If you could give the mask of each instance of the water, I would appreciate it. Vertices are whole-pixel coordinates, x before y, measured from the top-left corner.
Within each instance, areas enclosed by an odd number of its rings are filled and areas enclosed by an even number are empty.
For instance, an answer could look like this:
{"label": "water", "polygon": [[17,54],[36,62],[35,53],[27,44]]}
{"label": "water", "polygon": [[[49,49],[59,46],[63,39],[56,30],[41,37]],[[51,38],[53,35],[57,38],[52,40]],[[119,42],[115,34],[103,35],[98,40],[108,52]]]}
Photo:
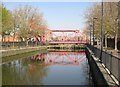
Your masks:
{"label": "water", "polygon": [[44,54],[40,54],[34,55],[30,57],[17,60],[7,63],[2,65],[2,80],[3,85],[89,85],[90,83],[89,74],[88,74],[89,72],[87,60],[84,52],[51,52]]}

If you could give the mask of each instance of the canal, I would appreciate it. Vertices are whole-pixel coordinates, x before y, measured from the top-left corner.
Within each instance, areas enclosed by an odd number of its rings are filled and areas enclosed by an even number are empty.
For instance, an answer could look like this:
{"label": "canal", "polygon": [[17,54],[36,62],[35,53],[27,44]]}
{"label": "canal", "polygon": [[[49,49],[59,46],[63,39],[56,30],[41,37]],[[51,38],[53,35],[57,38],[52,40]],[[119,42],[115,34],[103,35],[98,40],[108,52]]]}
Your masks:
{"label": "canal", "polygon": [[84,52],[49,52],[43,54],[39,53],[35,55],[30,56],[32,57],[21,58],[17,60],[6,63],[2,65],[2,84],[5,85],[90,85],[91,83],[91,81],[89,77],[89,69],[88,62],[86,56]]}

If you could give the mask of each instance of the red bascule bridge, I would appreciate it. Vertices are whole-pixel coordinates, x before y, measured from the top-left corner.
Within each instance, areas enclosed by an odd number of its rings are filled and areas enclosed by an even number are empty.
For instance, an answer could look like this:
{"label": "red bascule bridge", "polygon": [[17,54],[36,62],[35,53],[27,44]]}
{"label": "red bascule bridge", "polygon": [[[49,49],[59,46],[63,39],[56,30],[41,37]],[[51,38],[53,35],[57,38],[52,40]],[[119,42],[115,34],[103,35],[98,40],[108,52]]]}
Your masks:
{"label": "red bascule bridge", "polygon": [[85,35],[78,30],[50,30],[49,33],[48,38],[49,36],[48,43],[51,44],[85,44],[89,42],[89,40],[86,35]]}

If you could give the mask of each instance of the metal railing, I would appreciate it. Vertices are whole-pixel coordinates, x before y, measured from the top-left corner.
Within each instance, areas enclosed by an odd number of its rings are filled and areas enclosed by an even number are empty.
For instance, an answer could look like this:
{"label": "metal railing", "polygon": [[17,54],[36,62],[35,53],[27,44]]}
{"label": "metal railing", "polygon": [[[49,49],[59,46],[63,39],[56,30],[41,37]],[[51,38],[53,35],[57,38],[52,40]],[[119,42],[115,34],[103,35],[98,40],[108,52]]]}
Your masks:
{"label": "metal railing", "polygon": [[15,49],[20,48],[24,48],[27,46],[27,47],[32,47],[46,45],[44,43],[38,42],[39,43],[32,42],[28,42],[28,46],[26,45],[26,42],[1,42],[0,45],[0,50],[4,50],[13,49],[14,48]]}
{"label": "metal railing", "polygon": [[[89,48],[94,54],[97,58],[101,59],[102,62],[105,66],[109,70],[110,74],[112,74],[118,81],[120,86],[120,58],[113,56],[112,53],[109,53],[105,51],[102,51],[98,48],[97,47],[93,47],[92,45],[89,45],[87,44],[88,49]],[[101,54],[103,54],[101,55]],[[102,53],[101,53],[102,52]],[[101,57],[101,58],[100,58]]]}

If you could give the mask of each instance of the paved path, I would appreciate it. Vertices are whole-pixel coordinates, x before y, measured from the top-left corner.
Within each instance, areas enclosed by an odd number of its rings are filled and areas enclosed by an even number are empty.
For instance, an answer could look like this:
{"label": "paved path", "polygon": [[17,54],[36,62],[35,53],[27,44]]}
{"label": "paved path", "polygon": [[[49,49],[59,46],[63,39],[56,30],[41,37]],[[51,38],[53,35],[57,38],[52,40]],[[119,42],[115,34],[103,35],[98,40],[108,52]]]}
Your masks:
{"label": "paved path", "polygon": [[[112,55],[116,57],[120,58],[120,49],[119,52],[116,50],[108,48],[109,49],[103,50],[106,51],[109,53],[113,52],[112,53]],[[100,49],[100,47],[97,47],[96,45],[96,47]]]}
{"label": "paved path", "polygon": [[109,50],[111,51],[113,56],[120,58],[120,51],[118,54],[118,51],[114,50]]}

